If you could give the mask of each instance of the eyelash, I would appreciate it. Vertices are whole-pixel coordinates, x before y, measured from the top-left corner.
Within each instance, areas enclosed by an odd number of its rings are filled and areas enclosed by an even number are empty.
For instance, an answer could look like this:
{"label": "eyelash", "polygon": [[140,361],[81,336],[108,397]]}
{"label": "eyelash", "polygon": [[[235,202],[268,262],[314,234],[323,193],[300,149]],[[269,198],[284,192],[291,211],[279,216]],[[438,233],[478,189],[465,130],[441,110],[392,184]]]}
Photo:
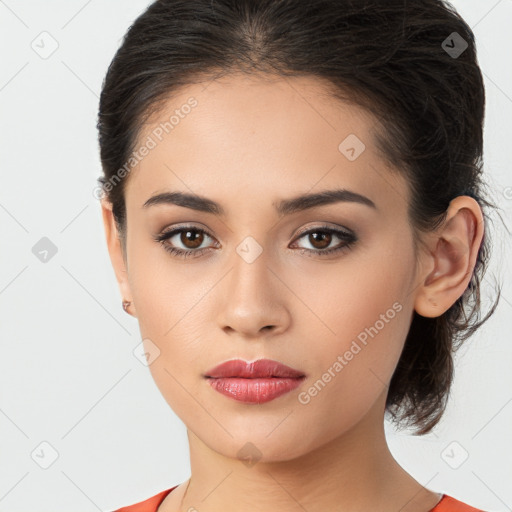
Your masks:
{"label": "eyelash", "polygon": [[[344,245],[325,250],[315,249],[300,248],[301,254],[308,253],[308,256],[324,256],[335,253],[340,253],[349,249],[357,242],[357,237],[347,232],[326,226],[317,226],[299,234],[296,241],[307,235],[314,233],[324,233],[333,234],[345,241]],[[197,249],[193,250],[191,249],[185,250],[170,246],[164,242],[177,234],[188,231],[205,234],[211,238],[214,238],[207,231],[193,226],[183,226],[164,232],[154,237],[155,241],[161,243],[164,249],[169,253],[174,256],[182,258],[193,257],[197,257],[204,253],[208,248]]]}

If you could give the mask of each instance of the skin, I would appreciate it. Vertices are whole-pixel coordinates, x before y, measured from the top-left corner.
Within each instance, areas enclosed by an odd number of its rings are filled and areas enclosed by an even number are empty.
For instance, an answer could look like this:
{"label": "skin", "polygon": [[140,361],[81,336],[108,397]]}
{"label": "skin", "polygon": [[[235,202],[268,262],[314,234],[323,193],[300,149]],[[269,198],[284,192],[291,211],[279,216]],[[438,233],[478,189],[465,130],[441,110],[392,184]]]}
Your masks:
{"label": "skin", "polygon": [[[451,201],[446,221],[435,233],[426,233],[416,256],[407,210],[410,198],[408,184],[388,167],[374,144],[372,117],[357,107],[329,98],[322,82],[314,78],[273,79],[232,75],[208,83],[191,85],[169,100],[141,131],[140,142],[193,95],[199,103],[130,173],[126,188],[127,238],[124,255],[108,201],[102,200],[102,212],[109,253],[123,298],[132,302],[128,312],[138,319],[142,338],[157,346],[161,353],[148,367],[165,400],[187,426],[192,475],[165,499],[158,512],[197,510],[204,512],[322,510],[428,512],[442,496],[423,487],[396,462],[387,445],[384,430],[384,407],[388,386],[402,350],[414,311],[426,317],[440,316],[462,295],[471,278],[484,229],[482,212],[476,200],[464,195]],[[243,404],[215,392],[202,375],[213,366],[232,358],[252,359],[273,358],[307,374],[299,388],[265,404]],[[402,308],[307,405],[298,402],[298,394],[309,389],[365,329],[371,326],[397,302]],[[346,188],[370,198],[378,209],[355,203],[338,202],[279,217],[271,202],[334,188]],[[152,237],[183,222],[208,231],[199,248],[210,247],[201,255],[184,259],[171,255]],[[156,192],[179,191],[202,195],[219,202],[226,211],[225,218],[170,204],[141,207]],[[324,246],[298,231],[324,225],[356,233],[357,240],[348,250],[326,256],[301,254],[300,247],[320,252]],[[351,132],[364,142],[366,149],[355,161],[349,161],[337,148]],[[262,253],[250,264],[235,249],[249,235],[262,247]],[[258,449],[255,465],[246,465],[237,454],[248,441]],[[197,247],[178,234],[165,243],[183,249]],[[345,243],[332,235],[328,249]]]}

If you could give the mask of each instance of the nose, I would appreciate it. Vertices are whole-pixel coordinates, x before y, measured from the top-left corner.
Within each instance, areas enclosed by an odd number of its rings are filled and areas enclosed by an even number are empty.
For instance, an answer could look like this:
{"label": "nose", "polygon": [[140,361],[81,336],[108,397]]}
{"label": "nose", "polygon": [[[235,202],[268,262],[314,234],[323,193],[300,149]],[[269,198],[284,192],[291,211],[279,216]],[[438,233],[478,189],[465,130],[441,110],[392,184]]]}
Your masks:
{"label": "nose", "polygon": [[247,338],[257,338],[269,332],[276,334],[286,330],[290,322],[290,312],[287,301],[290,294],[275,270],[270,267],[264,250],[261,255],[250,263],[237,254],[233,259],[233,265],[227,276],[222,281],[219,292],[220,298],[218,302],[218,318],[219,326],[227,333],[237,333]]}

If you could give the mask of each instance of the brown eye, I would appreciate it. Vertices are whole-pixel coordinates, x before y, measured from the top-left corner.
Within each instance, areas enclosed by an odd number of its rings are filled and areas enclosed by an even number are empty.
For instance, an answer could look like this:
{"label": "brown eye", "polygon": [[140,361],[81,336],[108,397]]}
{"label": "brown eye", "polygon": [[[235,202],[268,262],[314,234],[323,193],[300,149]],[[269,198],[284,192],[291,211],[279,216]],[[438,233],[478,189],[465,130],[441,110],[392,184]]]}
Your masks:
{"label": "brown eye", "polygon": [[213,239],[213,237],[203,230],[192,226],[184,226],[163,233],[154,237],[155,241],[161,243],[164,249],[172,255],[180,257],[191,257],[198,256],[209,250],[209,246],[201,247],[207,239]]}
{"label": "brown eye", "polygon": [[308,235],[310,242],[315,249],[323,249],[327,248],[330,244],[332,240],[332,234],[330,233],[320,231],[316,231]]}
{"label": "brown eye", "polygon": [[180,242],[188,249],[195,249],[201,245],[204,239],[204,235],[203,232],[196,230],[189,229],[181,231]]}
{"label": "brown eye", "polygon": [[[350,232],[334,229],[327,226],[319,226],[302,233],[296,240],[294,244],[304,239],[311,247],[297,246],[301,249],[300,254],[325,256],[350,249],[354,243],[358,240],[356,236]],[[337,245],[331,246],[336,239],[340,241]]]}

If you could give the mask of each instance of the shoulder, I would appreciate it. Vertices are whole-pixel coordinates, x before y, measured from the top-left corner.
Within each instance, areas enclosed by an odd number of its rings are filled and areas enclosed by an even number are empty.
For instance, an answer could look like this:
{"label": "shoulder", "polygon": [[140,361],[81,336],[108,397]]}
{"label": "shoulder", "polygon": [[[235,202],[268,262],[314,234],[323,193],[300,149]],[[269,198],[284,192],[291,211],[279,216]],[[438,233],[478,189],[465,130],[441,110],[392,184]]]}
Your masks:
{"label": "shoulder", "polygon": [[444,494],[440,502],[429,512],[485,512],[480,509],[475,508],[452,497],[448,495]]}
{"label": "shoulder", "polygon": [[127,506],[117,509],[112,512],[156,512],[158,507],[169,493],[177,487],[177,485],[173,487],[160,492],[157,494],[143,501]]}

